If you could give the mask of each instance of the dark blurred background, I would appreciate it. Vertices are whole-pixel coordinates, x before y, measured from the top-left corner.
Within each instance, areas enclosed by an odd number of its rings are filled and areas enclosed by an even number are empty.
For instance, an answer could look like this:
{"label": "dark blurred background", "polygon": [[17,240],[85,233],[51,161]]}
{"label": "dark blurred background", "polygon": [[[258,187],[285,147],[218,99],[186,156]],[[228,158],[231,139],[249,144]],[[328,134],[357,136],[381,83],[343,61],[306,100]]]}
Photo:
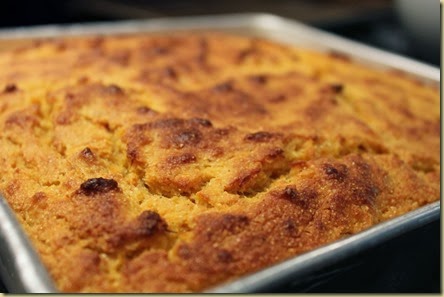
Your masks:
{"label": "dark blurred background", "polygon": [[194,0],[38,0],[31,1],[19,0],[1,0],[0,5],[0,27],[10,27],[65,23],[90,22],[141,18],[145,19],[169,16],[174,16],[250,12],[267,12],[295,19],[343,36],[436,65],[440,65],[440,36],[439,23],[440,17],[438,0],[295,0],[277,0],[273,1],[261,0],[208,0],[204,1]]}

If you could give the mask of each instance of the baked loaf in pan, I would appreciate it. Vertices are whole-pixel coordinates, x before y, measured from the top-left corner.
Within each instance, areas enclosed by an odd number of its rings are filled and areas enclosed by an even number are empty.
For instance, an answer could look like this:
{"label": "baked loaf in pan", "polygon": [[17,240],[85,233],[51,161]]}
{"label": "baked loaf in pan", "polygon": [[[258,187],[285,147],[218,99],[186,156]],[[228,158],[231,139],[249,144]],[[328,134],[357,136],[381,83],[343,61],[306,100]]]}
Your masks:
{"label": "baked loaf in pan", "polygon": [[340,54],[314,52],[258,39],[214,33],[184,33],[73,38],[35,41],[33,45],[0,53],[0,191],[14,209],[58,287],[62,292],[185,292],[200,291],[257,270],[349,235],[439,199],[440,187],[440,117],[438,88],[418,81],[399,71],[370,69]]}

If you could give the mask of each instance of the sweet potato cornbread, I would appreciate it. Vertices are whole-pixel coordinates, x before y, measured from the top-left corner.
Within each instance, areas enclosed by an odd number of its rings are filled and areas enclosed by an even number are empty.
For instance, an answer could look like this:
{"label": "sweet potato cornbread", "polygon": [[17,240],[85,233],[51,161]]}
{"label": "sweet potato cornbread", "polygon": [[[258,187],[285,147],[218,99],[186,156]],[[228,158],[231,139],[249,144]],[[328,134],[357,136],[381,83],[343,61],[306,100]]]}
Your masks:
{"label": "sweet potato cornbread", "polygon": [[142,35],[39,40],[31,46],[0,53],[0,191],[15,211],[60,290],[64,292],[181,292],[200,291],[365,229],[377,223],[402,214],[438,199],[440,184],[440,114],[438,86],[428,86],[397,71],[369,69],[335,53],[317,53],[257,39],[213,33],[178,33],[165,35]]}

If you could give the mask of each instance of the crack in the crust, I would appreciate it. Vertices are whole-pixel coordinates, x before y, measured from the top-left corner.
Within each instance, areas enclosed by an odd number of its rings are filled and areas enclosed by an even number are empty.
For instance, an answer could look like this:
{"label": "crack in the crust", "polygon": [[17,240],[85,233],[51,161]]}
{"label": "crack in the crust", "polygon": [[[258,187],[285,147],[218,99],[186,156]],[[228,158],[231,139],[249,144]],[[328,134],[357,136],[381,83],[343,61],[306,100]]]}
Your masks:
{"label": "crack in the crust", "polygon": [[[113,144],[113,149],[108,161],[119,162],[119,166],[122,170],[122,174],[124,177],[122,181],[131,187],[135,186],[139,188],[143,194],[144,198],[155,195],[168,199],[166,195],[152,193],[144,180],[144,171],[136,166],[132,166],[131,162],[127,155],[125,143],[120,137],[118,137],[116,132],[126,128],[123,126],[117,126],[112,128],[108,123],[108,125],[98,122],[93,119],[83,116],[82,118],[106,130],[111,137],[110,139]],[[129,251],[124,250],[116,253],[115,257],[122,257],[126,259],[134,258],[148,250],[155,250],[160,248],[148,248],[141,246],[135,250]],[[179,240],[178,236],[172,234],[177,234],[177,231],[171,229],[170,225],[167,230],[168,234],[168,246],[163,250],[170,251],[178,239]],[[136,175],[138,184],[134,185],[125,178],[125,176]],[[138,206],[143,205],[144,199],[137,202]],[[120,156],[124,156],[124,158],[117,158]],[[185,195],[177,195],[181,197]]]}
{"label": "crack in the crust", "polygon": [[[54,134],[54,123],[50,120],[54,110],[54,105],[49,102],[51,90],[49,90],[42,95],[44,99],[39,105],[39,111],[35,115],[39,121],[36,127],[32,128],[34,129],[33,134],[46,144],[46,146],[51,150]],[[8,140],[10,144],[18,146],[21,148],[27,144],[20,143],[8,137],[9,138],[3,138]],[[62,152],[56,148],[53,150],[58,153],[64,158],[63,150]],[[27,91],[30,91],[28,92],[32,93],[32,89]]]}
{"label": "crack in the crust", "polygon": [[[307,156],[294,156],[294,152],[300,152],[305,149],[304,145],[310,143],[311,139],[302,138],[303,142],[294,148],[291,147],[295,144],[290,141],[283,149],[291,157],[285,156],[285,161],[273,162],[268,164],[268,168],[261,167],[255,175],[262,175],[262,183],[258,180],[255,181],[256,176],[252,177],[253,186],[242,190],[231,190],[223,189],[225,193],[236,194],[241,198],[253,198],[263,193],[268,192],[274,183],[282,179],[287,179],[292,169],[292,163],[299,161],[308,161],[326,157],[331,157],[337,159],[342,158],[348,155],[357,153],[376,154],[384,154],[388,153],[384,147],[382,148],[375,144],[369,143],[363,139],[357,140],[355,144],[347,144],[341,143],[341,140],[325,139],[314,144],[315,148],[319,148],[324,144],[329,143],[340,147],[344,149],[338,153],[321,151],[315,156],[305,155]],[[132,166],[127,157],[127,171],[135,174],[139,180],[139,184],[144,185],[144,190],[149,195],[155,195],[169,199],[171,196],[151,191],[150,186],[146,184],[144,171],[136,166]],[[190,194],[185,194],[177,193],[172,196],[180,196],[188,199],[193,202],[191,198],[197,193],[201,192],[211,180],[216,177],[211,176],[204,184]],[[201,204],[208,209],[215,207],[210,203],[207,205]],[[280,163],[282,163],[278,166],[273,166]]]}
{"label": "crack in the crust", "polygon": [[[266,174],[266,180],[263,185],[254,189],[247,189],[242,192],[237,192],[239,197],[252,198],[256,197],[261,194],[269,192],[273,185],[280,180],[284,180],[289,178],[292,171],[292,164],[293,164],[299,161],[314,161],[321,158],[329,157],[338,160],[350,155],[358,153],[359,154],[365,153],[372,155],[378,155],[387,154],[387,151],[376,148],[372,150],[372,145],[362,141],[362,144],[354,145],[349,144],[345,145],[338,141],[334,144],[341,144],[343,149],[342,151],[336,153],[334,152],[327,152],[320,150],[317,155],[313,156],[307,152],[304,153],[306,143],[310,145],[312,140],[306,138],[303,143],[296,146],[290,139],[289,143],[283,148],[286,153],[284,164],[277,169],[277,175],[273,172]],[[327,143],[331,144],[336,141],[329,139],[325,139],[314,146],[318,148]],[[364,150],[360,147],[362,145],[370,148]],[[226,191],[224,192],[233,193],[232,191]],[[298,152],[303,154],[299,155],[298,156]],[[296,138],[292,139],[296,141]]]}
{"label": "crack in the crust", "polygon": [[[82,118],[106,130],[110,134],[113,145],[113,149],[109,158],[111,162],[119,162],[123,175],[134,174],[138,179],[138,185],[144,185],[144,172],[131,164],[124,150],[125,146],[123,141],[116,135],[116,131],[120,129],[125,129],[125,126],[113,127],[112,129],[108,123],[100,123],[93,119],[83,116]],[[267,192],[272,184],[276,181],[287,178],[290,171],[290,169],[281,170],[278,174],[266,174],[266,183],[260,187],[253,189],[246,189],[245,191],[237,192],[238,196],[249,197],[255,197],[263,192]],[[328,156],[336,158],[342,157],[348,154],[359,152],[360,151],[355,151],[356,147],[346,148],[346,153],[338,155],[334,155],[324,154],[316,157],[324,157]],[[177,194],[175,195],[186,197],[190,197],[203,189],[213,177],[212,177],[195,191],[189,195]],[[301,160],[313,160],[310,158],[287,158],[286,163],[288,167],[293,162]],[[151,192],[149,187],[141,187],[150,195],[158,195]],[[345,100],[341,100],[350,106],[354,113],[358,113],[354,109],[353,105]],[[366,153],[387,153],[385,152],[377,152],[377,149]],[[161,193],[159,195],[165,198],[168,196]],[[117,158],[123,154],[124,158]],[[234,193],[231,191],[227,191],[225,192]],[[321,144],[317,144],[318,147]]]}
{"label": "crack in the crust", "polygon": [[413,157],[413,161],[412,161],[410,166],[415,172],[419,172],[425,174],[432,173],[430,172],[435,172],[437,168],[435,167],[439,166],[439,162],[432,160],[426,159],[428,160],[423,159],[419,157]]}
{"label": "crack in the crust", "polygon": [[106,159],[113,164],[119,164],[119,166],[123,171],[121,172],[123,176],[127,175],[129,171],[130,166],[129,165],[129,161],[126,157],[124,158],[119,158],[119,156],[126,156],[126,151],[122,148],[124,147],[124,143],[120,137],[119,138],[117,132],[125,128],[121,125],[117,125],[114,127],[107,121],[98,121],[90,117],[84,115],[80,115],[81,119],[82,119],[96,126],[107,133],[112,144],[112,148],[110,156],[106,158]]}
{"label": "crack in the crust", "polygon": [[[130,173],[135,174],[139,180],[139,184],[144,184],[144,175],[143,171],[131,165],[124,149],[125,146],[123,141],[116,135],[116,131],[125,127],[121,126],[111,127],[108,122],[104,123],[96,121],[96,120],[86,116],[81,116],[81,119],[89,122],[107,131],[113,144],[112,152],[109,158],[109,161],[114,162],[119,162],[120,167],[123,169],[122,174],[126,175]],[[271,185],[276,181],[282,179],[287,178],[290,171],[290,166],[292,162],[300,160],[308,160],[303,158],[287,158],[285,163],[288,168],[276,174],[273,173],[265,174],[266,183],[255,189],[247,189],[237,193],[241,197],[254,197],[269,190]],[[44,133],[48,135],[48,139],[50,140],[51,133],[54,134],[54,124],[49,120],[49,126],[43,127],[40,125],[39,129]],[[46,118],[51,118],[50,116],[54,111],[53,106],[46,101],[47,109],[43,109],[45,114],[40,116],[41,120],[44,120],[46,114]],[[356,147],[349,146],[351,147],[346,148],[346,153],[338,155],[332,155],[326,154],[321,156],[328,156],[338,158],[343,157],[348,154],[355,153]],[[189,195],[176,194],[180,196],[188,197],[202,190],[213,177],[211,177],[198,189]],[[352,104],[346,100],[342,100],[347,104],[356,112],[358,112]],[[149,188],[141,187],[146,191],[148,195],[153,195]],[[55,183],[46,184],[42,184],[42,186],[50,186],[57,185],[56,181]],[[388,153],[384,152],[370,151],[369,153]],[[314,145],[318,148],[322,143]],[[415,168],[413,169],[421,171],[421,168]],[[169,198],[165,195],[159,194],[165,198]],[[124,158],[117,158],[123,154]],[[300,146],[303,147],[307,140]],[[58,151],[63,157],[63,152]],[[227,191],[225,192],[232,193],[231,191]]]}
{"label": "crack in the crust", "polygon": [[[232,194],[236,194],[242,197],[249,198],[253,198],[262,193],[267,192],[270,186],[277,181],[287,176],[290,171],[290,166],[291,162],[287,160],[286,164],[287,166],[280,168],[274,172],[268,172],[270,173],[264,172],[267,170],[262,169],[258,175],[265,175],[261,176],[265,179],[261,184],[260,180],[253,181],[254,185],[246,189],[232,191],[224,189],[225,192]],[[259,179],[262,177],[257,177]]]}
{"label": "crack in the crust", "polygon": [[[434,167],[440,163],[433,160],[425,160],[418,157],[413,157],[414,160],[410,164],[406,163],[413,171],[427,174],[436,170]],[[349,106],[354,115],[358,115],[358,118],[364,118],[364,113],[356,107],[356,106],[346,95],[338,96],[344,100],[340,100],[341,103]],[[386,133],[383,131],[378,135],[384,140],[388,140],[392,139],[391,135]],[[366,126],[373,131],[375,131],[374,126],[370,121],[365,121]],[[392,150],[388,147],[385,147],[386,153],[389,154],[393,154]],[[380,131],[377,128],[376,131]],[[375,153],[378,154],[378,152]]]}

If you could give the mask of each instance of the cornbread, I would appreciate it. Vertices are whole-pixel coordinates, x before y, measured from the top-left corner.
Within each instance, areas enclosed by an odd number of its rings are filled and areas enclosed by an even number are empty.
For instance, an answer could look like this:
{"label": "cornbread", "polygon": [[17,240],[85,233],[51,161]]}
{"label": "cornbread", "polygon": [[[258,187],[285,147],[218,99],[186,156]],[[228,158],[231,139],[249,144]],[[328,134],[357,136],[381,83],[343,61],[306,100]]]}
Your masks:
{"label": "cornbread", "polygon": [[357,232],[439,199],[440,189],[440,100],[437,86],[425,84],[401,72],[389,69],[372,69],[337,53],[319,53],[259,39],[208,32],[68,38],[36,41],[32,45],[0,53],[0,192],[11,205],[60,290],[64,292],[195,292],[228,281]]}

